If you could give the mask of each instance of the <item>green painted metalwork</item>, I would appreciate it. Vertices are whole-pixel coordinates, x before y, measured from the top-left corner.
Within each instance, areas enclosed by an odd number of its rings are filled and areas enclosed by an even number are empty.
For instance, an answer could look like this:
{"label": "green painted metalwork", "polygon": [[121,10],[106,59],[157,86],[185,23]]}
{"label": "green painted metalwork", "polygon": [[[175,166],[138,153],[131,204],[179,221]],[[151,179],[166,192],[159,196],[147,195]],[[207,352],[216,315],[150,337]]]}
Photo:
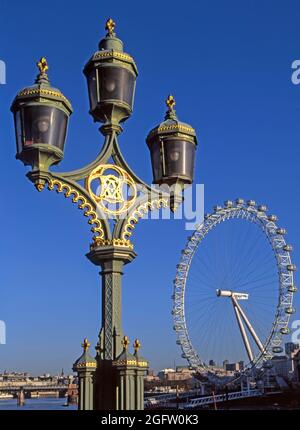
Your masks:
{"label": "green painted metalwork", "polygon": [[[102,320],[97,347],[96,361],[89,354],[86,348],[82,356],[74,363],[73,370],[79,374],[79,409],[143,409],[143,379],[149,363],[138,356],[137,347],[135,355],[129,356],[124,347],[122,320],[122,278],[124,265],[129,263],[137,256],[129,239],[136,222],[148,211],[170,206],[174,209],[182,200],[181,194],[182,186],[176,193],[169,193],[162,190],[153,189],[135,174],[123,157],[118,141],[118,135],[123,131],[120,123],[126,120],[132,112],[132,105],[119,100],[107,100],[102,103],[101,98],[90,112],[96,121],[104,122],[100,129],[104,137],[103,147],[94,160],[84,167],[68,172],[53,172],[49,170],[50,166],[59,162],[63,157],[63,151],[53,145],[40,144],[34,143],[31,149],[19,146],[17,157],[26,164],[30,164],[32,169],[27,175],[40,192],[46,187],[68,197],[82,209],[94,233],[93,242],[87,257],[91,262],[101,269],[102,287]],[[121,170],[136,187],[136,196],[125,217],[114,215],[112,224],[107,214],[102,212],[88,188],[88,181],[98,168],[112,164]],[[134,95],[135,79],[137,75],[137,69],[134,60],[127,54],[123,52],[123,42],[115,36],[113,20],[109,20],[106,27],[108,31],[106,36],[99,44],[99,50],[94,54],[85,67],[84,72],[88,79],[96,72],[102,73],[104,68],[116,68],[120,71],[127,70],[134,78],[132,101]],[[40,73],[35,86],[21,91],[12,104],[12,109],[18,129],[17,117],[23,108],[34,103],[38,106],[48,105],[63,110],[68,117],[72,112],[71,104],[59,90],[52,88],[45,73],[48,67],[46,60],[41,58],[39,65]],[[191,131],[188,139],[193,141],[197,138]],[[97,78],[97,98],[100,93],[99,78]],[[22,117],[21,129],[23,134],[25,125]]]}

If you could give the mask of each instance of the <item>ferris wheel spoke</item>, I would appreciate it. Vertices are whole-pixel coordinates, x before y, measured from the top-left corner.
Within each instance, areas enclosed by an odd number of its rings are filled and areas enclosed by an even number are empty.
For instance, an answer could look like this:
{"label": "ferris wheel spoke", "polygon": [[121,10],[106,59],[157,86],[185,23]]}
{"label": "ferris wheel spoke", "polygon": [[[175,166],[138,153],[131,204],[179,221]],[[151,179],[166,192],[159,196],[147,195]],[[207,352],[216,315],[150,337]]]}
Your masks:
{"label": "ferris wheel spoke", "polygon": [[267,259],[260,259],[259,262],[254,260],[250,262],[246,269],[248,269],[244,276],[246,278],[257,271],[258,270],[262,270],[266,267],[269,262],[270,264],[270,265],[274,266],[274,259],[271,260],[270,257]]}

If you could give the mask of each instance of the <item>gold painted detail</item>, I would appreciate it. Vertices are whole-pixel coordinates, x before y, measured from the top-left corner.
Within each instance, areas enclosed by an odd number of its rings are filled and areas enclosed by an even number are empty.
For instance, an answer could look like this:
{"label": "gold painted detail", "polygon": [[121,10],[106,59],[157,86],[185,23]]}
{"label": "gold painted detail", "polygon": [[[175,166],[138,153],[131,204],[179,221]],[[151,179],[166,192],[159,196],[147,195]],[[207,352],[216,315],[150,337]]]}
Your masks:
{"label": "gold painted detail", "polygon": [[109,18],[106,23],[105,28],[111,36],[112,35],[113,35],[116,24],[113,20],[112,18]]}
{"label": "gold painted detail", "polygon": [[124,366],[128,365],[135,366],[137,365],[137,360],[115,360],[114,362],[113,360],[113,365],[116,366]]}
{"label": "gold painted detail", "polygon": [[148,367],[148,365],[149,365],[147,361],[138,361],[138,367]]}
{"label": "gold painted detail", "polygon": [[39,61],[38,63],[37,61],[37,66],[39,70],[41,75],[44,75],[49,68],[47,61],[45,57],[42,57]]}
{"label": "gold painted detail", "polygon": [[69,102],[67,98],[61,93],[56,91],[39,88],[35,89],[33,89],[21,91],[18,95],[19,97],[21,96],[36,95],[34,94],[43,95],[48,95],[60,98],[67,102],[68,105],[69,103]]}
{"label": "gold painted detail", "polygon": [[83,362],[78,364],[77,363],[76,368],[80,368],[91,367],[96,368],[97,365],[96,362]]}
{"label": "gold painted detail", "polygon": [[[86,181],[86,188],[93,201],[97,204],[100,210],[105,213],[113,216],[121,214],[129,210],[136,200],[137,194],[136,184],[127,172],[118,166],[110,164],[105,165],[100,165],[93,170]],[[94,192],[92,186],[93,181],[97,191]]]}
{"label": "gold painted detail", "polygon": [[159,127],[157,131],[159,132],[168,131],[174,131],[190,133],[195,133],[195,131],[193,128],[179,124],[173,124],[175,125],[163,126]]}
{"label": "gold painted detail", "polygon": [[43,190],[45,186],[44,184],[35,184],[36,189],[40,192],[43,191]]}
{"label": "gold painted detail", "polygon": [[133,250],[134,247],[130,240],[116,239],[104,239],[96,237],[93,244],[91,245],[91,249],[98,246],[108,246],[123,247],[128,248]]}
{"label": "gold painted detail", "polygon": [[164,198],[159,198],[161,199],[156,199],[142,204],[135,210],[133,212],[131,216],[129,217],[122,234],[122,239],[125,240],[129,238],[132,234],[131,230],[133,230],[138,221],[149,211],[150,211],[162,208],[160,207],[167,208],[169,204],[169,203],[168,199]]}
{"label": "gold painted detail", "polygon": [[127,350],[130,343],[128,336],[124,336],[123,341],[122,339],[122,343],[124,350]]}
{"label": "gold painted detail", "polygon": [[138,339],[137,338],[134,342],[133,346],[136,352],[137,351],[140,349],[141,345]]}
{"label": "gold painted detail", "polygon": [[85,338],[83,344],[81,345],[85,352],[88,351],[88,350],[90,346],[90,344],[87,338]]}
{"label": "gold painted detail", "polygon": [[66,198],[72,197],[72,203],[78,203],[78,208],[84,211],[84,216],[89,217],[88,223],[93,226],[90,230],[97,234],[93,237],[94,241],[104,239],[104,231],[101,222],[98,218],[96,213],[90,203],[88,203],[87,199],[76,190],[72,188],[67,184],[59,180],[54,179],[50,179],[48,183],[48,189],[53,190],[56,186],[56,191],[59,193],[64,193]]}
{"label": "gold painted detail", "polygon": [[133,61],[132,57],[129,55],[125,53],[120,52],[113,50],[109,51],[100,51],[95,54],[93,58],[95,59],[102,58],[115,58],[129,61]]}
{"label": "gold painted detail", "polygon": [[169,110],[169,111],[173,111],[176,104],[174,97],[171,95],[169,95],[166,101],[166,104]]}
{"label": "gold painted detail", "polygon": [[148,366],[148,362],[146,361],[141,361],[135,360],[129,359],[131,360],[126,360],[122,359],[124,360],[117,360],[113,361],[113,365],[116,366],[127,366],[125,365],[132,366],[144,367],[147,368]]}

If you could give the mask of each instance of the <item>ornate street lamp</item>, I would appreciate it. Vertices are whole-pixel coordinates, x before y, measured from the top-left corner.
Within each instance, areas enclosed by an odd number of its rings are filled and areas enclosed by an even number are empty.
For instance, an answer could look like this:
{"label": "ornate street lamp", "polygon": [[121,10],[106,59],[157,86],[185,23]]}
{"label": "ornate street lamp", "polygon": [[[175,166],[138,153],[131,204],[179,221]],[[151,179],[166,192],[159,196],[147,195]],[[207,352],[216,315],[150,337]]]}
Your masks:
{"label": "ornate street lamp", "polygon": [[38,63],[39,73],[33,86],[21,90],[17,95],[12,105],[11,109],[14,114],[17,149],[17,158],[23,161],[24,165],[31,165],[33,170],[46,170],[52,165],[58,164],[63,157],[63,153],[68,123],[68,119],[72,112],[72,108],[70,103],[64,95],[58,89],[51,87],[47,74],[48,67],[46,59],[42,58]]}
{"label": "ornate street lamp", "polygon": [[106,23],[107,36],[99,42],[99,50],[92,57],[83,69],[87,79],[90,103],[90,113],[96,121],[105,123],[109,125],[113,124],[117,126],[128,118],[132,113],[135,88],[135,83],[138,72],[133,58],[129,55],[123,52],[123,42],[117,38],[114,30],[115,24],[111,18]]}
{"label": "ornate street lamp", "polygon": [[155,184],[167,184],[172,186],[178,183],[182,185],[193,183],[194,170],[195,152],[197,142],[195,130],[189,125],[181,122],[177,119],[176,113],[174,109],[175,103],[174,97],[170,95],[167,100],[168,111],[165,116],[165,121],[160,124],[152,130],[150,132],[147,138],[147,142],[151,155],[153,174]]}
{"label": "ornate street lamp", "polygon": [[39,72],[35,85],[19,92],[12,105],[15,122],[17,149],[17,158],[33,168],[27,175],[40,192],[46,187],[68,197],[83,211],[94,234],[87,258],[101,269],[102,285],[102,323],[96,350],[96,365],[86,353],[74,364],[85,393],[89,393],[81,407],[87,409],[143,409],[143,378],[149,362],[139,356],[140,342],[135,342],[133,356],[128,350],[129,342],[122,329],[121,306],[121,280],[124,266],[136,257],[130,237],[137,222],[147,211],[167,207],[174,210],[182,199],[181,194],[183,187],[193,181],[194,160],[197,141],[194,128],[177,120],[174,109],[175,99],[170,95],[167,101],[168,109],[164,122],[150,132],[147,138],[147,143],[150,150],[155,184],[167,186],[180,185],[175,191],[151,187],[142,181],[127,164],[118,145],[117,137],[122,131],[121,124],[132,114],[137,68],[132,57],[123,52],[123,43],[114,33],[115,23],[110,19],[106,23],[107,35],[99,44],[99,49],[83,69],[87,79],[90,103],[90,112],[95,121],[103,123],[100,130],[105,137],[103,146],[95,160],[80,169],[64,173],[49,171],[50,167],[62,160],[68,120],[72,110],[70,103],[60,91],[51,87],[46,72],[48,68],[47,61],[43,57],[38,64]]}

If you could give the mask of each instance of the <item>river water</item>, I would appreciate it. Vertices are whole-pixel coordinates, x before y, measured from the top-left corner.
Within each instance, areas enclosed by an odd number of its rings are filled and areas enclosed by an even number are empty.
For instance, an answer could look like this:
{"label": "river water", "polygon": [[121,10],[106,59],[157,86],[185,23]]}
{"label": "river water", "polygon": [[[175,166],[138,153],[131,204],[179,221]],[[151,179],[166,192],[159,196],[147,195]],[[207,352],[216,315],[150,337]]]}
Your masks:
{"label": "river water", "polygon": [[0,411],[3,410],[67,410],[77,410],[77,405],[64,406],[65,402],[65,398],[47,398],[25,399],[25,406],[18,406],[16,398],[12,399],[0,399]]}

